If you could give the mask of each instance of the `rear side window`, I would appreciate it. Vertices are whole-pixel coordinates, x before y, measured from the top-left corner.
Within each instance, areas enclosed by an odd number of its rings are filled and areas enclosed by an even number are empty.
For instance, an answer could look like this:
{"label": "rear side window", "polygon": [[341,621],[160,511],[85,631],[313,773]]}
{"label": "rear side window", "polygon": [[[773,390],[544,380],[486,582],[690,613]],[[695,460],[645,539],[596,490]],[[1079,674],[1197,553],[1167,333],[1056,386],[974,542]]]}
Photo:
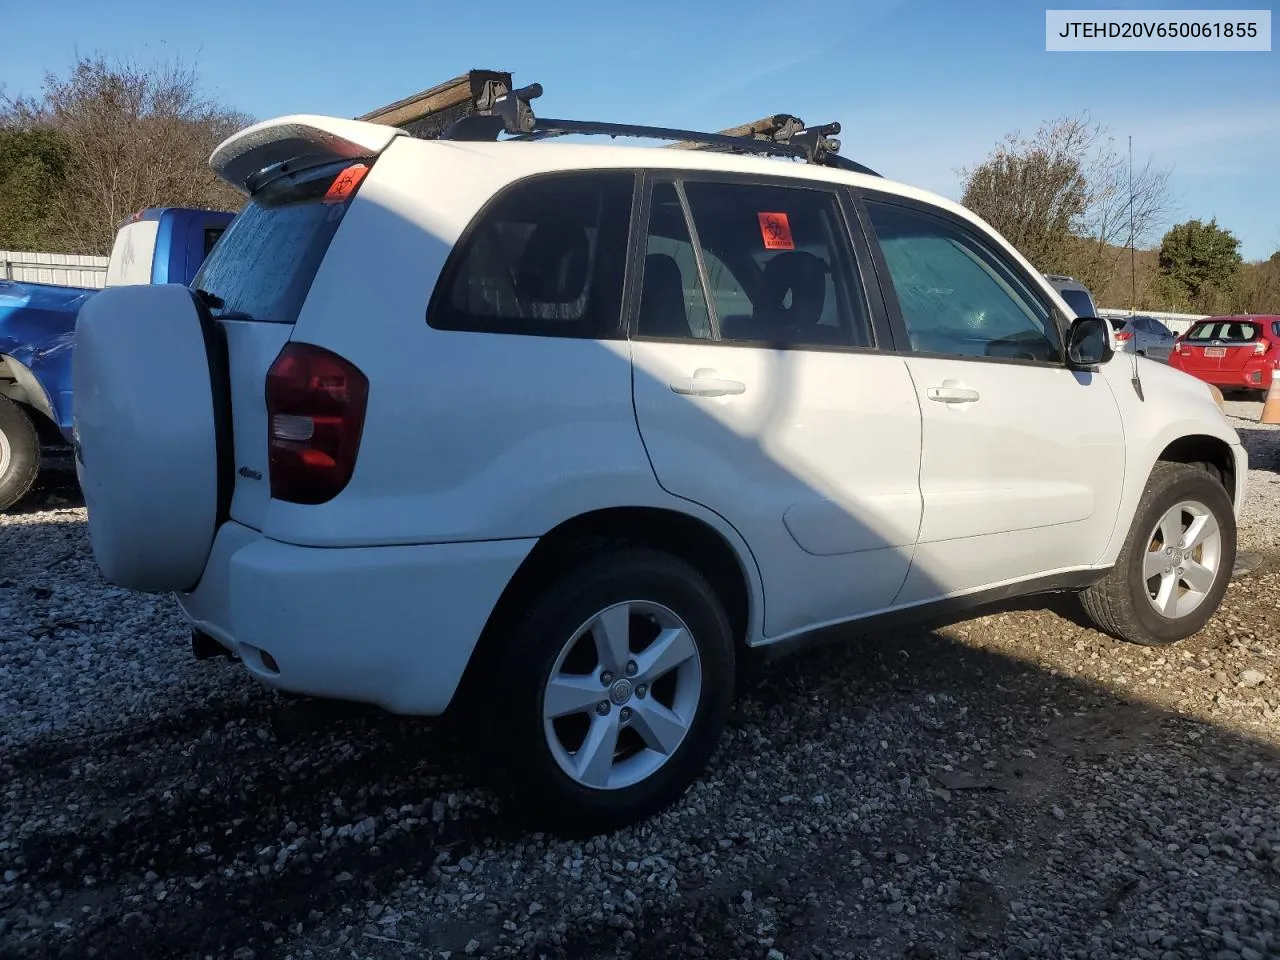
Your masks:
{"label": "rear side window", "polygon": [[1186,339],[1190,341],[1213,341],[1246,343],[1258,339],[1261,333],[1259,326],[1251,322],[1217,320],[1198,323],[1188,332]]}
{"label": "rear side window", "polygon": [[281,323],[295,323],[321,262],[350,201],[353,191],[330,193],[339,178],[350,178],[353,166],[345,163],[306,171],[278,180],[259,191],[216,240],[191,286],[220,298],[222,304],[212,309],[213,316]]}
{"label": "rear side window", "polygon": [[608,172],[549,176],[525,181],[503,193],[478,216],[450,258],[428,310],[428,323],[437,329],[599,339],[619,337],[630,216],[635,174]]}

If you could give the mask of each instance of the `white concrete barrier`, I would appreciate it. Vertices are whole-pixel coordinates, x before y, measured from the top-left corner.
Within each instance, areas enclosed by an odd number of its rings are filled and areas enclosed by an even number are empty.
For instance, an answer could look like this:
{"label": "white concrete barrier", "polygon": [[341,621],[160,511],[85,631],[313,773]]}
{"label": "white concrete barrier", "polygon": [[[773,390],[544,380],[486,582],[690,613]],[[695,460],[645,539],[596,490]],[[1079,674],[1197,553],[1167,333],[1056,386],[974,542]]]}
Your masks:
{"label": "white concrete barrier", "polygon": [[0,250],[0,279],[17,281],[99,289],[105,285],[108,257],[87,255],[41,252]]}

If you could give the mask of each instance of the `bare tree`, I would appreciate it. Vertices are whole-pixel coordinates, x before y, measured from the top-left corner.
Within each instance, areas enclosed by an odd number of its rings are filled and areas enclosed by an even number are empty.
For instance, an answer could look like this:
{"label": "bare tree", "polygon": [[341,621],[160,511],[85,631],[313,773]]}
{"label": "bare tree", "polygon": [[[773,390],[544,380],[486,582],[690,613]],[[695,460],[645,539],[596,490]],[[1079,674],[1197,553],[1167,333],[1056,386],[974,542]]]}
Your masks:
{"label": "bare tree", "polygon": [[[1042,271],[1071,273],[1095,289],[1105,286],[1122,267],[1114,248],[1130,243],[1130,192],[1128,160],[1117,151],[1105,128],[1083,115],[1062,117],[1042,126],[1030,139],[1010,133],[981,164],[960,171],[964,184],[963,203],[993,225]],[[1138,247],[1147,245],[1172,212],[1168,170],[1155,167],[1149,160],[1133,173],[1132,243]]]}
{"label": "bare tree", "polygon": [[140,209],[156,206],[238,209],[243,200],[209,171],[206,160],[215,145],[250,119],[201,94],[196,70],[179,62],[146,67],[130,62],[110,63],[98,57],[77,59],[68,77],[47,74],[39,97],[0,98],[0,125],[12,129],[56,131],[69,150],[70,163],[52,216],[63,235],[63,243],[82,253],[108,253],[119,222]]}
{"label": "bare tree", "polygon": [[1015,133],[1008,135],[980,165],[960,171],[964,182],[963,204],[984,218],[1042,270],[1060,269],[1075,226],[1086,210],[1088,186],[1081,161],[1083,141],[1081,130],[1075,124],[1059,124],[1042,127],[1030,141]]}

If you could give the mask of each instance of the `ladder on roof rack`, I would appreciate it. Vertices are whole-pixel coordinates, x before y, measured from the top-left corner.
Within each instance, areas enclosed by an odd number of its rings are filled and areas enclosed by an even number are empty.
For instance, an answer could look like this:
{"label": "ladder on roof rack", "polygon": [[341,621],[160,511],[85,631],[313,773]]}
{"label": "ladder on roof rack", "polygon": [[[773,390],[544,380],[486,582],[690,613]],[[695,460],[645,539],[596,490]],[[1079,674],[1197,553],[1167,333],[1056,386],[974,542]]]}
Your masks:
{"label": "ladder on roof rack", "polygon": [[669,140],[671,148],[711,150],[781,156],[865,174],[880,176],[861,164],[840,156],[839,123],[807,128],[799,118],[789,114],[778,114],[715,133],[654,126],[536,117],[530,102],[543,94],[542,86],[536,83],[513,90],[510,72],[473,70],[461,76],[356,118],[400,127],[416,137],[435,139],[496,141],[501,134],[516,140],[535,140],[572,135],[589,135]]}
{"label": "ladder on roof rack", "polygon": [[[775,114],[753,122],[718,131],[717,135],[761,139],[784,139],[804,129],[803,121],[798,117],[788,114]],[[706,149],[706,146],[694,141],[682,141],[667,145],[673,149]]]}

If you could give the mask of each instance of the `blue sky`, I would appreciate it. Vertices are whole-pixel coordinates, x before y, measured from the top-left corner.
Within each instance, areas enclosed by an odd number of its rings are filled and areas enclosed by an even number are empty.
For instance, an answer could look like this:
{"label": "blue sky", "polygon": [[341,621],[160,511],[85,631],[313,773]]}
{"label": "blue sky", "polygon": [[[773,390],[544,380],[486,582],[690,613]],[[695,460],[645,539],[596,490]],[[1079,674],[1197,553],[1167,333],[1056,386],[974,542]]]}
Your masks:
{"label": "blue sky", "polygon": [[[1110,128],[1122,150],[1132,134],[1136,159],[1172,167],[1177,219],[1214,217],[1240,237],[1245,258],[1264,258],[1280,248],[1280,53],[1046,53],[1044,5],[976,0],[798,0],[754,4],[660,0],[620,6],[581,0],[463,5],[389,0],[316,0],[308,5],[222,0],[212,5],[138,0],[116,3],[63,0],[56,5],[14,4],[4,14],[6,38],[0,80],[8,94],[36,91],[45,70],[63,71],[77,51],[149,60],[179,56],[197,65],[208,91],[258,118],[302,111],[354,116],[477,66],[511,70],[520,84],[539,80],[547,90],[539,106],[548,115],[718,128],[777,112],[797,113],[811,123],[840,120],[845,153],[893,178],[958,197],[957,168],[979,161],[1008,131],[1033,132],[1043,121],[1084,110]],[[1205,9],[1224,5],[1124,2],[1089,7]]]}

